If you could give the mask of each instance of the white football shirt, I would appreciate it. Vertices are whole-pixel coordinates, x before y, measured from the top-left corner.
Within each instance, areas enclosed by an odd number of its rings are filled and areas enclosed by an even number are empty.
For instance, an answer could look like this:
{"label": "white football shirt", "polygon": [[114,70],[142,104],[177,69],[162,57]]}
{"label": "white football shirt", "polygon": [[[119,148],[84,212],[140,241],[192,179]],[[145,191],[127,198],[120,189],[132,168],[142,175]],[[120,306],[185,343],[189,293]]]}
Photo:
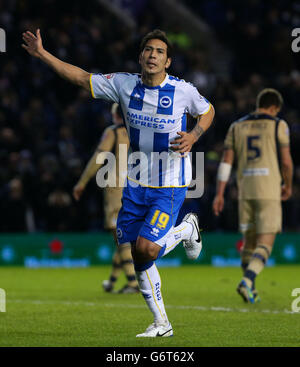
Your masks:
{"label": "white football shirt", "polygon": [[159,86],[151,87],[144,85],[139,74],[120,73],[112,74],[91,74],[90,79],[91,92],[94,98],[99,98],[120,104],[130,141],[128,165],[128,179],[147,187],[184,187],[189,185],[192,176],[190,159],[189,154],[185,157],[178,153],[174,153],[171,149],[170,142],[179,136],[177,132],[186,130],[186,118],[188,113],[194,117],[205,114],[210,110],[211,105],[198,91],[192,84],[167,74],[164,80]]}

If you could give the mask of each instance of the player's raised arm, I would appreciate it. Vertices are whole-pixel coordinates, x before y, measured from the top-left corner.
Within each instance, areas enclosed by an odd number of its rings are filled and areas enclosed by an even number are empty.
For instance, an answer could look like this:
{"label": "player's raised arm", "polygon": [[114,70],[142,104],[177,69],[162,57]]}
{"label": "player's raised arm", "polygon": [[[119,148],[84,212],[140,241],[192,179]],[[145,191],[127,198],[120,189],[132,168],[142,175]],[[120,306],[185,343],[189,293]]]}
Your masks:
{"label": "player's raised arm", "polygon": [[27,31],[22,34],[23,40],[26,43],[21,45],[31,56],[36,57],[51,67],[58,75],[74,84],[82,87],[90,91],[90,85],[89,81],[90,77],[90,73],[87,72],[80,68],[62,61],[54,56],[48,52],[43,48],[42,39],[40,33],[40,29],[37,29],[35,36],[31,31]]}

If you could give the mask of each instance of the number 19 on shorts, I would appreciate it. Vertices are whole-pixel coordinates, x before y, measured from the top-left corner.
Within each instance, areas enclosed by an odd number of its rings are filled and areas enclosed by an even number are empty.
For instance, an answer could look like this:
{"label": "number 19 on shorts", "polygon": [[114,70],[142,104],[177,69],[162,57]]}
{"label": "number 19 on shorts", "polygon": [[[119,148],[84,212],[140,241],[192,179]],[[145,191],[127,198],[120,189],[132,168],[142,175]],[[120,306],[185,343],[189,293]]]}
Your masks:
{"label": "number 19 on shorts", "polygon": [[165,229],[169,221],[170,216],[167,214],[159,210],[155,210],[154,214],[150,222],[150,225],[155,226],[163,230]]}

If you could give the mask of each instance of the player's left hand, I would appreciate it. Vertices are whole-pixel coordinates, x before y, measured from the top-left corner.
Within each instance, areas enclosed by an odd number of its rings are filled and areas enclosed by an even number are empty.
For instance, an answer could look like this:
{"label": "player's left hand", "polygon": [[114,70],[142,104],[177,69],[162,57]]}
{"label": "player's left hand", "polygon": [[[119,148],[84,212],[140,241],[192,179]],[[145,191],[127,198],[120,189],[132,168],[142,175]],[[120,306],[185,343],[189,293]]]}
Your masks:
{"label": "player's left hand", "polygon": [[190,152],[193,145],[197,140],[193,134],[181,131],[176,133],[179,135],[179,136],[174,139],[175,140],[169,143],[172,145],[171,150],[172,150],[179,153],[183,153]]}
{"label": "player's left hand", "polygon": [[287,185],[283,185],[281,188],[281,200],[284,201],[288,200],[292,195],[292,188],[290,187],[285,186]]}
{"label": "player's left hand", "polygon": [[82,185],[78,184],[76,184],[73,189],[73,196],[77,202],[78,201],[79,201],[83,193],[84,189],[84,187]]}
{"label": "player's left hand", "polygon": [[40,32],[40,29],[37,29],[36,34],[35,36],[31,31],[27,31],[22,34],[23,40],[26,43],[21,45],[30,55],[35,57],[39,57],[44,49],[43,50],[42,40]]}
{"label": "player's left hand", "polygon": [[213,207],[213,211],[216,216],[219,216],[222,211],[223,211],[224,207],[224,197],[221,195],[219,195],[214,198],[214,199],[212,207]]}

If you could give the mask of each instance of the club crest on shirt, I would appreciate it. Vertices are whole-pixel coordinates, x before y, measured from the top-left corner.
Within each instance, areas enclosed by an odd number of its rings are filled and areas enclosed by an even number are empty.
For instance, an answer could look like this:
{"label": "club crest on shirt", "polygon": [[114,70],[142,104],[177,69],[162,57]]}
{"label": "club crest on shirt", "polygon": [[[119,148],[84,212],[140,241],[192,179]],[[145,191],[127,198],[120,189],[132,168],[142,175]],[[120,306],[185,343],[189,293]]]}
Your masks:
{"label": "club crest on shirt", "polygon": [[160,98],[159,103],[161,107],[166,108],[170,107],[172,103],[172,99],[168,96],[164,96]]}

